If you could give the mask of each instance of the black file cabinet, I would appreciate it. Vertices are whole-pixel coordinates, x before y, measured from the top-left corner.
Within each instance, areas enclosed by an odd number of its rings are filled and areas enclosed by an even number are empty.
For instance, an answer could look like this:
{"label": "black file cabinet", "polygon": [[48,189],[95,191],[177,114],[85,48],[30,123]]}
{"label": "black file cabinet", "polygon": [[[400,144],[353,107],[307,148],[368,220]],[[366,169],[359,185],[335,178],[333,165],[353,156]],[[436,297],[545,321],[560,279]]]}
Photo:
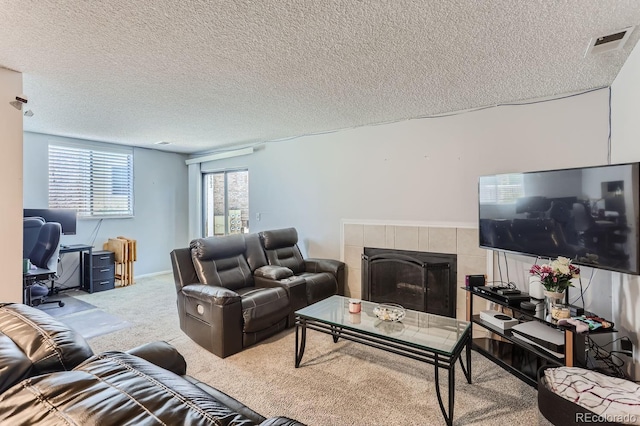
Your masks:
{"label": "black file cabinet", "polygon": [[[115,286],[115,253],[108,251],[93,251],[91,254],[87,253],[84,254],[84,265],[92,265],[92,268],[84,267],[84,283],[90,287],[84,289],[90,293],[113,289]],[[92,256],[92,261],[90,264],[88,256]]]}

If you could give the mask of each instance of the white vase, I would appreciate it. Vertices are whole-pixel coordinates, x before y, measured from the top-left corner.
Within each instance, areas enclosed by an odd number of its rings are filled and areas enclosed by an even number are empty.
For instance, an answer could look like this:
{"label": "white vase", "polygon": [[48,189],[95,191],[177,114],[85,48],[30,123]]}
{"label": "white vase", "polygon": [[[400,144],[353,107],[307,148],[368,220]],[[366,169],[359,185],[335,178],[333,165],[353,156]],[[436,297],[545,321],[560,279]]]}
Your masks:
{"label": "white vase", "polygon": [[529,276],[529,293],[530,297],[535,299],[540,300],[544,299],[544,286],[542,285],[538,276]]}

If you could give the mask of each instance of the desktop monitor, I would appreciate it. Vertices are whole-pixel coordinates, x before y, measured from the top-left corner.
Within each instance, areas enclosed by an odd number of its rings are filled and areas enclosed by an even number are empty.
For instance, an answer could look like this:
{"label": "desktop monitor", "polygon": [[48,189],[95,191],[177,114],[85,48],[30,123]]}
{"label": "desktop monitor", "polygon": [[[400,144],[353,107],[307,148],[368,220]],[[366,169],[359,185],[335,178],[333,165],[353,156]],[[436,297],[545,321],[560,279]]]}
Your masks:
{"label": "desktop monitor", "polygon": [[47,222],[56,222],[60,223],[64,235],[76,235],[76,216],[77,214],[75,209],[23,209],[23,217],[42,217]]}

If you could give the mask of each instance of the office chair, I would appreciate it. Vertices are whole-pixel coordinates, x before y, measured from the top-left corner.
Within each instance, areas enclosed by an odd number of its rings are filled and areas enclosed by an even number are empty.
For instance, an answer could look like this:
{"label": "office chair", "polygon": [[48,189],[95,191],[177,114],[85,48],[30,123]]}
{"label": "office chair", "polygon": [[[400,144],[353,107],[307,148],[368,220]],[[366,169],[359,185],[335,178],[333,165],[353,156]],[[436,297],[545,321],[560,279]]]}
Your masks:
{"label": "office chair", "polygon": [[[47,296],[55,294],[54,283],[57,272],[57,266],[60,247],[59,243],[62,231],[59,223],[53,222],[49,222],[42,225],[35,244],[28,257],[31,263],[38,268],[25,274],[25,302],[32,306],[36,306],[46,303],[57,303],[60,307],[64,306],[64,302],[60,301],[46,301]],[[50,290],[41,280],[50,281],[51,285]]]}
{"label": "office chair", "polygon": [[41,227],[45,224],[45,220],[40,217],[23,217],[23,259],[27,259],[36,243]]}

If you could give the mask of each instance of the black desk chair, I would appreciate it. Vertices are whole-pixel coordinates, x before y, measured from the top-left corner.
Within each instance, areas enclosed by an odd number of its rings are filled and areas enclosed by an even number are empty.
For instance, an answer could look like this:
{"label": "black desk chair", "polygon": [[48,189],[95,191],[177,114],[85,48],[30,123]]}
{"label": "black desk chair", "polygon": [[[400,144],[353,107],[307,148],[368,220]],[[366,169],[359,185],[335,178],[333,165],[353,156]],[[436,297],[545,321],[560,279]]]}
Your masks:
{"label": "black desk chair", "polygon": [[[64,306],[64,302],[55,300],[47,301],[47,296],[55,294],[54,280],[57,276],[57,266],[60,248],[61,224],[54,222],[46,222],[40,229],[37,240],[29,255],[30,262],[38,268],[36,269],[27,271],[24,275],[25,299],[25,303],[32,306],[36,306],[46,303],[57,303],[60,307]],[[43,281],[50,281],[51,286],[49,289]]]}
{"label": "black desk chair", "polygon": [[29,256],[39,236],[40,230],[45,223],[44,219],[40,217],[24,217],[23,220],[23,259],[27,259]]}

